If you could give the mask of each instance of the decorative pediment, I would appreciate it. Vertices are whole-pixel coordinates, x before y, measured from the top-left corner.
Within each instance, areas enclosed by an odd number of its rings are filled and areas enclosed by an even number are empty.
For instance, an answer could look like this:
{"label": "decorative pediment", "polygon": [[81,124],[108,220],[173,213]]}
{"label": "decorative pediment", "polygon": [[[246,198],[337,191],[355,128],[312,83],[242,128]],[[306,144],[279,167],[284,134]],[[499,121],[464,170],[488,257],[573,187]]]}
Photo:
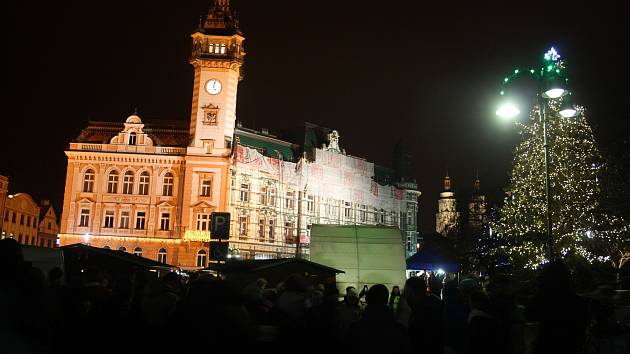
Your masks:
{"label": "decorative pediment", "polygon": [[203,110],[203,124],[206,125],[215,125],[219,122],[218,121],[219,106],[211,103],[208,103],[200,108]]}
{"label": "decorative pediment", "polygon": [[77,203],[86,204],[90,204],[95,203],[95,200],[93,200],[89,198],[84,197],[78,200],[77,199]]}
{"label": "decorative pediment", "polygon": [[158,207],[174,207],[176,206],[172,203],[167,201],[163,201],[163,202],[157,204]]}
{"label": "decorative pediment", "polygon": [[198,209],[202,208],[205,209],[213,209],[212,212],[216,207],[205,200],[202,200],[190,206],[193,208]]}

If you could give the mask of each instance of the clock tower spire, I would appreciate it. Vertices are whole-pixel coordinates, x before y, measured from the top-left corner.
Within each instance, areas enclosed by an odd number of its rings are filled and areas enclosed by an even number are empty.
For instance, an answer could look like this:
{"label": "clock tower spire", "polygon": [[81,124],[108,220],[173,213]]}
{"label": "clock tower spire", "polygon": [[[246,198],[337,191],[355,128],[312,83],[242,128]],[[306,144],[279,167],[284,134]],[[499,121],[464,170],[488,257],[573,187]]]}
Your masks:
{"label": "clock tower spire", "polygon": [[243,47],[244,38],[239,28],[238,18],[230,6],[229,0],[215,0],[214,5],[210,8],[206,17],[200,21],[199,27],[192,35],[192,50],[190,62],[194,69],[194,80],[190,127],[191,142],[189,148],[189,152],[195,154],[224,154],[225,150],[230,148],[235,125],[236,100],[238,83],[242,78],[242,67],[245,54]]}

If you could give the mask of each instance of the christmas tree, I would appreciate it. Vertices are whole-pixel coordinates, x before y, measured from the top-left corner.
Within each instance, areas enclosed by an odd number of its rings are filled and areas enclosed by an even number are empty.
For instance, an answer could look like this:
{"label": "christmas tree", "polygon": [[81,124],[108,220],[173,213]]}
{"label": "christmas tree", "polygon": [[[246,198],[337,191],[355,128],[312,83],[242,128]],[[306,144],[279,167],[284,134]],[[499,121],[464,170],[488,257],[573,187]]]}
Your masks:
{"label": "christmas tree", "polygon": [[[547,121],[547,131],[549,146],[549,167],[551,200],[553,249],[556,255],[561,257],[580,256],[591,258],[588,241],[599,228],[601,233],[614,223],[598,211],[600,200],[599,176],[602,172],[603,162],[596,145],[594,136],[583,109],[578,106],[576,115],[571,118],[563,118],[558,113],[562,98],[551,100],[546,108],[548,117],[553,117]],[[507,196],[502,207],[500,221],[496,226],[505,243],[498,249],[510,256],[514,265],[535,268],[546,261],[546,205],[543,136],[542,124],[539,118],[541,107],[535,105],[527,122],[517,123],[522,140],[516,148],[510,184],[507,189]]]}

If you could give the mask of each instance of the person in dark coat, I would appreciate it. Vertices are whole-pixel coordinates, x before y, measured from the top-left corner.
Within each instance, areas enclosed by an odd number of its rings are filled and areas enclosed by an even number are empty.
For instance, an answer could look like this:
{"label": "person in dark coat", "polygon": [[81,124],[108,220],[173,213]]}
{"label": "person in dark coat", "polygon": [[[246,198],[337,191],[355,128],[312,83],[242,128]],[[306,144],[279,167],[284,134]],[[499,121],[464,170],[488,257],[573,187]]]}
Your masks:
{"label": "person in dark coat", "polygon": [[382,348],[386,349],[388,353],[403,353],[405,345],[405,328],[395,320],[395,317],[387,303],[389,295],[387,287],[381,284],[375,284],[367,292],[366,297],[367,305],[361,320],[351,325],[346,338],[347,349],[361,353],[368,352],[373,352],[378,348]]}
{"label": "person in dark coat", "polygon": [[403,295],[412,311],[409,321],[408,332],[408,353],[439,354],[443,354],[443,332],[442,321],[443,305],[441,300],[431,294],[428,294],[425,279],[418,277],[413,277],[406,280]]}
{"label": "person in dark coat", "polygon": [[568,269],[561,261],[555,261],[545,265],[538,279],[538,290],[534,300],[530,303],[525,312],[525,316],[529,320],[538,322],[538,335],[534,349],[535,354],[566,354],[581,353],[586,339],[586,331],[589,321],[588,302],[575,293]]}

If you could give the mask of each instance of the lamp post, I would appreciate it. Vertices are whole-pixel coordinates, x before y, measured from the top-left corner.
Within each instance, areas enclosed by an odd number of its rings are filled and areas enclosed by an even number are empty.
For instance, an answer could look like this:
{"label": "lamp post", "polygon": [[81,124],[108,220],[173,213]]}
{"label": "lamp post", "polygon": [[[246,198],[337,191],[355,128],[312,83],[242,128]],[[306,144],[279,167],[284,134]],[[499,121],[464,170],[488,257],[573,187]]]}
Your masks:
{"label": "lamp post", "polygon": [[509,101],[508,89],[509,85],[516,79],[521,78],[524,73],[536,83],[536,102],[539,108],[538,113],[543,132],[544,166],[545,180],[546,214],[547,252],[549,261],[554,260],[553,246],[551,200],[552,196],[550,185],[550,181],[549,164],[550,166],[548,135],[548,117],[547,108],[550,100],[557,99],[564,97],[559,112],[560,116],[567,118],[573,117],[576,113],[576,109],[571,106],[568,95],[570,95],[566,85],[567,80],[563,72],[564,68],[563,63],[559,60],[560,56],[553,47],[549,51],[544,54],[544,65],[538,70],[531,69],[527,71],[514,70],[514,73],[503,80],[503,86],[500,93],[504,101],[496,112],[497,115],[504,118],[513,118],[519,115],[520,111],[513,101]]}

